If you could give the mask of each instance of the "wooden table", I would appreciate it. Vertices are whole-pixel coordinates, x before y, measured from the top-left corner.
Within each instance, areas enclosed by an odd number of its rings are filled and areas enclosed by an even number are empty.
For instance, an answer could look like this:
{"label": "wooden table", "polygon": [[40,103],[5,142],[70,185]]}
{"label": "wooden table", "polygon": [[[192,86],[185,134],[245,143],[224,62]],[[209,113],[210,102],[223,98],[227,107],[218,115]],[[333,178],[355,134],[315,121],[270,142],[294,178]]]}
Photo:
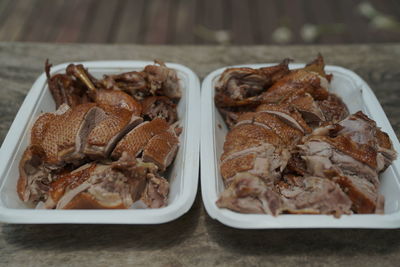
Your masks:
{"label": "wooden table", "polygon": [[[400,262],[400,230],[334,229],[292,230],[240,230],[227,227],[209,217],[203,207],[199,193],[195,203],[188,213],[176,220],[167,224],[150,226],[126,225],[22,225],[0,224],[0,263],[4,265],[34,265],[38,266],[57,265],[123,265],[180,266],[194,265],[207,266],[221,265],[230,266],[249,266],[270,265],[295,266],[302,264],[311,266],[332,265],[336,266],[351,265],[379,266],[388,265],[398,266]],[[318,46],[251,46],[233,47],[211,46],[149,46],[127,45],[75,45],[16,43],[0,43],[0,142],[2,142],[11,123],[28,90],[34,81],[43,70],[44,61],[47,57],[55,64],[71,61],[113,59],[147,60],[157,58],[186,65],[191,68],[202,78],[214,69],[227,65],[249,63],[277,62],[286,57],[292,58],[299,62],[310,61],[319,51],[323,54],[328,64],[337,65],[352,69],[367,81],[377,96],[398,135],[400,131],[400,44],[386,45]]]}

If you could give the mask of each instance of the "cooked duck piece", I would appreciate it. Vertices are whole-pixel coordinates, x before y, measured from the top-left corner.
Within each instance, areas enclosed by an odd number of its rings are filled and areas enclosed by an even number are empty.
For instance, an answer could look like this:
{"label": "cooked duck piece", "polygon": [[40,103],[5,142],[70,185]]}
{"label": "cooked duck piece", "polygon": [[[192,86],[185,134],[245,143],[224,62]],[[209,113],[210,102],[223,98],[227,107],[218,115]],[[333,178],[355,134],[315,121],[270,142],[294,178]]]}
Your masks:
{"label": "cooked duck piece", "polygon": [[[370,213],[380,210],[381,201],[383,201],[378,192],[379,182],[378,175],[376,169],[376,151],[368,151],[364,148],[371,146],[365,145],[357,145],[347,137],[341,136],[334,138],[330,138],[326,136],[313,136],[308,138],[304,145],[299,146],[302,157],[306,163],[308,173],[315,176],[331,178],[338,183],[353,202],[353,210],[358,213]],[[346,144],[338,145],[341,141]],[[363,152],[365,155],[360,156]]]}
{"label": "cooked duck piece", "polygon": [[319,123],[326,120],[324,115],[318,104],[311,95],[304,90],[300,89],[295,91],[284,98],[281,102],[283,104],[287,104],[292,106],[296,108],[301,114],[304,120],[310,125],[319,125]]}
{"label": "cooked duck piece", "polygon": [[311,62],[309,63],[303,68],[302,69],[309,72],[312,72],[316,73],[325,78],[330,82],[332,78],[332,75],[330,74],[326,74],[325,69],[325,65],[324,60],[321,54],[318,54],[317,58]]}
{"label": "cooked duck piece", "polygon": [[283,120],[279,117],[273,114],[268,113],[264,112],[251,112],[243,114],[239,117],[236,126],[243,124],[253,124],[262,126],[275,132],[282,140],[285,145],[289,148],[296,144],[300,141],[303,136],[303,132],[296,128],[292,127],[292,124],[288,124],[287,120]]}
{"label": "cooked duck piece", "polygon": [[371,146],[378,151],[378,157],[377,159],[378,163],[377,171],[380,172],[384,170],[396,159],[397,155],[396,151],[394,151],[392,144],[388,135],[377,127],[376,122],[370,119],[364,114],[360,110],[339,123],[342,128],[337,134],[340,135],[344,135],[349,137],[355,142],[361,144],[367,144]]}
{"label": "cooked duck piece", "polygon": [[139,125],[132,130],[121,139],[121,140],[116,146],[111,155],[112,159],[119,159],[123,152],[127,152],[131,156],[137,157],[143,150],[152,137],[168,130],[169,126],[167,122],[161,118],[157,118],[149,122],[144,122]]}
{"label": "cooked duck piece", "polygon": [[145,73],[148,84],[148,88],[149,88],[152,95],[164,95],[172,99],[176,100],[180,99],[182,95],[178,76],[176,71],[172,69],[167,67],[164,62],[158,60],[154,60],[156,64],[152,65],[148,65],[144,68],[143,73]]}
{"label": "cooked duck piece", "polygon": [[307,133],[311,133],[312,129],[309,127],[300,114],[294,107],[287,105],[282,104],[278,105],[266,104],[264,104],[257,107],[256,112],[263,112],[275,115],[276,116],[283,120],[291,126],[301,131],[306,134]]}
{"label": "cooked duck piece", "polygon": [[47,124],[45,128],[47,129],[42,137],[41,146],[46,156],[44,160],[45,165],[52,168],[61,166],[67,163],[78,163],[84,156],[82,152],[83,147],[86,143],[86,139],[90,132],[104,117],[104,111],[96,106],[94,103],[87,103],[68,110],[64,113],[57,116],[55,120]]}
{"label": "cooked duck piece", "polygon": [[326,126],[315,130],[313,134],[316,135],[323,135],[333,137],[339,136],[346,137],[355,143],[363,147],[367,147],[366,151],[374,150],[376,155],[375,163],[377,172],[380,172],[387,168],[396,157],[396,153],[393,148],[390,140],[387,134],[381,131],[373,120],[370,119],[360,111],[335,124]]}
{"label": "cooked duck piece", "polygon": [[359,177],[355,175],[348,175],[344,176],[337,176],[333,178],[333,181],[340,185],[344,192],[348,195],[352,202],[352,209],[358,213],[362,214],[375,213],[383,213],[384,207],[384,197],[378,193],[378,188],[366,180]]}
{"label": "cooked duck piece", "polygon": [[275,216],[281,212],[282,206],[282,202],[280,196],[274,191],[268,188],[264,182],[258,177],[246,172],[236,174],[229,186],[221,194],[216,203],[219,208],[224,208],[243,213],[256,213],[261,214],[265,213]]}
{"label": "cooked duck piece", "polygon": [[257,69],[245,68],[230,68],[225,70],[222,74],[216,86],[215,104],[219,107],[227,107],[251,105],[257,105],[259,102],[254,98],[263,92],[274,83],[285,75],[289,73],[288,64],[289,60],[284,60],[281,64],[274,66]]}
{"label": "cooked duck piece", "polygon": [[337,122],[346,118],[349,114],[347,107],[344,103],[340,97],[332,93],[330,93],[327,99],[321,101],[317,101],[318,105],[324,116],[326,120],[326,121],[333,122]]}
{"label": "cooked duck piece", "polygon": [[169,185],[168,181],[164,178],[154,173],[147,174],[147,182],[144,190],[142,194],[141,199],[148,208],[158,208],[165,207],[168,201]]}
{"label": "cooked duck piece", "polygon": [[92,130],[90,131],[83,149],[83,153],[87,156],[97,159],[102,158],[107,158],[115,147],[118,142],[124,135],[130,131],[139,124],[143,122],[143,119],[134,115],[129,111],[125,109],[116,108],[109,106],[103,106],[104,113],[104,119],[94,126]]}
{"label": "cooked duck piece", "polygon": [[86,94],[86,90],[85,86],[75,79],[69,75],[65,74],[56,74],[52,76],[50,74],[50,70],[52,66],[46,59],[45,66],[45,74],[46,72],[48,86],[51,93],[55,102],[57,110],[62,104],[66,104],[71,107],[74,107],[80,104],[88,102]]}
{"label": "cooked duck piece", "polygon": [[[109,90],[101,88],[97,88],[91,78],[87,70],[80,63],[79,65],[69,64],[66,70],[67,74],[75,77],[85,84],[88,90],[87,94],[91,99],[91,100],[99,105],[103,105],[112,106],[118,108],[127,109],[135,115],[140,116],[142,109],[141,105],[138,101],[134,100],[131,96],[124,92],[119,90]],[[96,83],[99,84],[98,80]]]}
{"label": "cooked duck piece", "polygon": [[149,91],[146,79],[146,74],[141,72],[134,71],[128,72],[115,75],[104,75],[104,79],[100,80],[105,89],[114,90],[121,90],[135,98],[135,100],[140,101],[145,97],[151,95]]}
{"label": "cooked duck piece", "polygon": [[378,176],[376,170],[376,152],[368,146],[359,146],[347,138],[342,136],[331,138],[324,136],[309,136],[306,140],[304,144],[299,146],[302,157],[306,162],[308,172],[313,175],[324,178],[326,170],[335,170],[338,174],[342,173],[350,175],[356,175],[370,181],[373,185],[378,186],[379,182]]}
{"label": "cooked duck piece", "polygon": [[124,155],[120,160],[109,165],[105,165],[93,163],[88,164],[71,173],[62,176],[57,180],[51,184],[49,198],[43,206],[46,208],[67,209],[125,209],[130,207],[135,201],[139,200],[143,193],[147,182],[147,176],[155,172],[157,168],[154,164],[141,162]]}
{"label": "cooked duck piece", "polygon": [[178,120],[176,105],[168,97],[164,96],[153,96],[151,97],[146,97],[142,103],[142,116],[146,119],[152,120],[158,117],[166,120],[168,124],[172,124]]}
{"label": "cooked duck piece", "polygon": [[336,183],[326,178],[314,177],[289,177],[285,177],[285,180],[278,184],[278,188],[284,202],[284,206],[283,210],[292,214],[332,214],[336,217],[339,217],[343,214],[352,214],[351,210],[352,202],[349,198]]}
{"label": "cooked duck piece", "polygon": [[227,134],[224,145],[224,152],[221,157],[221,160],[223,160],[230,155],[237,152],[250,148],[257,147],[264,144],[271,144],[278,147],[283,145],[283,143],[279,136],[272,131],[262,126],[251,124],[243,124],[235,127]]}
{"label": "cooked duck piece", "polygon": [[232,182],[233,177],[238,173],[245,172],[255,175],[263,179],[266,184],[271,185],[279,179],[283,170],[287,163],[290,156],[288,150],[282,147],[266,143],[261,145],[241,150],[224,157],[225,153],[221,158],[220,169],[225,184],[228,185]]}
{"label": "cooked duck piece", "polygon": [[157,165],[160,171],[165,171],[167,167],[171,164],[177,152],[179,145],[179,140],[177,136],[173,130],[168,131],[164,131],[159,134],[152,137],[144,148],[142,157],[144,162],[151,162]]}
{"label": "cooked duck piece", "polygon": [[316,73],[303,70],[299,69],[293,71],[279,80],[273,85],[265,92],[259,96],[258,100],[264,103],[279,103],[286,97],[294,92],[298,90],[303,89],[308,93],[316,100],[323,100],[327,98],[329,94],[328,89],[328,81],[323,77]]}
{"label": "cooked duck piece", "polygon": [[19,166],[19,174],[20,174],[17,185],[17,192],[20,199],[26,203],[35,204],[38,202],[46,199],[49,186],[53,179],[48,169],[44,168],[43,161],[46,155],[40,146],[34,145],[30,145],[25,151],[20,161]]}

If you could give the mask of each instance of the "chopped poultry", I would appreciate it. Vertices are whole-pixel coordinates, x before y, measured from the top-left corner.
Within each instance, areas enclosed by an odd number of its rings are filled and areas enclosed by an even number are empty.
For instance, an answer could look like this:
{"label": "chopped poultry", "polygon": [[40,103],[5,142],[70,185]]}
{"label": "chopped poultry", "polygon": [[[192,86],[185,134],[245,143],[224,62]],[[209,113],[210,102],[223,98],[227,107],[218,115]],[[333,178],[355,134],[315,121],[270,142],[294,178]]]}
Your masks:
{"label": "chopped poultry", "polygon": [[50,75],[51,66],[46,60],[46,72],[49,88],[57,107],[56,111],[41,114],[34,123],[31,129],[30,143],[23,154],[19,166],[20,176],[17,183],[17,191],[20,199],[31,206],[49,209],[112,209],[129,208],[139,199],[149,208],[161,208],[168,204],[169,181],[161,176],[173,161],[177,153],[179,145],[179,135],[183,129],[178,126],[177,103],[182,94],[177,73],[162,63],[145,67],[143,71],[104,76],[102,80],[95,79],[81,64],[71,64],[67,66],[65,74]]}
{"label": "chopped poultry", "polygon": [[218,207],[244,213],[264,213],[275,215],[283,213],[298,214],[330,214],[338,217],[343,214],[362,213],[384,213],[384,198],[379,192],[379,173],[385,170],[397,156],[387,134],[380,130],[374,121],[361,112],[350,115],[341,98],[328,90],[332,75],[325,74],[323,58],[320,54],[315,60],[303,68],[294,70],[284,70],[285,62],[269,69],[279,70],[275,80],[262,75],[261,69],[241,68],[227,69],[221,76],[215,88],[215,103],[230,130],[226,136],[220,163],[220,172],[226,187],[217,202]]}

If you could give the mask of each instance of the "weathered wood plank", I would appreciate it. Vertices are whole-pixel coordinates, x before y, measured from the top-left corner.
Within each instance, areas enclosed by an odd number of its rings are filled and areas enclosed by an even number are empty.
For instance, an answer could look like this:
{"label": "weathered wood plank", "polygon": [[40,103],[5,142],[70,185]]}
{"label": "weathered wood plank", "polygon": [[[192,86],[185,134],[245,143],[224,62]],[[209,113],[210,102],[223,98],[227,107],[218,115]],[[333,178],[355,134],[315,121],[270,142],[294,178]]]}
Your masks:
{"label": "weathered wood plank", "polygon": [[195,39],[195,26],[196,18],[194,14],[196,14],[196,0],[178,0],[175,6],[177,11],[176,12],[174,24],[171,26],[175,28],[174,29],[172,40],[172,43],[177,44],[189,44],[194,43]]}
{"label": "weathered wood plank", "polygon": [[254,33],[252,30],[251,17],[249,2],[245,1],[236,0],[232,0],[232,39],[234,43],[239,44],[250,44],[254,43],[255,38]]}
{"label": "weathered wood plank", "polygon": [[28,17],[31,12],[33,8],[32,4],[30,2],[22,0],[14,0],[14,8],[8,11],[4,10],[6,8],[0,7],[0,15],[3,12],[9,12],[8,16],[4,16],[4,20],[1,24],[0,33],[0,40],[4,40],[15,41],[19,40],[22,36],[21,35],[23,31],[24,27],[25,20],[21,20],[21,18]]}
{"label": "weathered wood plank", "polygon": [[147,16],[145,19],[147,26],[147,31],[145,35],[145,43],[156,44],[163,44],[168,43],[169,38],[170,38],[168,29],[169,27],[170,16],[171,2],[170,0],[153,0],[150,4]]}
{"label": "weathered wood plank", "polygon": [[63,23],[59,28],[58,33],[53,36],[55,42],[78,42],[86,23],[85,18],[90,14],[90,10],[95,2],[94,0],[69,0],[70,5],[65,11]]}
{"label": "weathered wood plank", "polygon": [[110,41],[113,43],[133,43],[138,41],[138,36],[144,20],[143,18],[145,15],[143,11],[144,9],[145,0],[128,1],[130,0],[124,2],[122,9],[117,12],[120,12],[120,21],[118,27],[113,29],[114,33]]}

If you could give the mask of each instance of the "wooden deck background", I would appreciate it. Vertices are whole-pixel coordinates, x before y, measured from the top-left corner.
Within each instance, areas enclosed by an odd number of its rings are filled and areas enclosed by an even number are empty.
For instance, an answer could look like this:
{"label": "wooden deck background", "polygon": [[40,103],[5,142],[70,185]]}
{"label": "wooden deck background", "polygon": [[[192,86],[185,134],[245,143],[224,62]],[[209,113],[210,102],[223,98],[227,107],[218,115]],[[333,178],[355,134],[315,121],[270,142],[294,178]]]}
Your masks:
{"label": "wooden deck background", "polygon": [[[371,21],[359,12],[359,5],[364,1],[352,0],[235,0],[72,0],[0,0],[0,41],[68,42],[97,43],[177,44],[213,44],[217,43],[244,44],[273,44],[278,41],[271,36],[278,27],[285,26],[291,30],[293,36],[286,44],[306,44],[300,33],[304,24],[320,25],[318,29],[323,29],[321,35],[309,42],[320,44],[382,42],[400,42],[400,27],[389,29],[378,29],[371,26]],[[375,0],[370,2],[380,13],[390,16],[398,21],[400,17],[400,0]]]}

